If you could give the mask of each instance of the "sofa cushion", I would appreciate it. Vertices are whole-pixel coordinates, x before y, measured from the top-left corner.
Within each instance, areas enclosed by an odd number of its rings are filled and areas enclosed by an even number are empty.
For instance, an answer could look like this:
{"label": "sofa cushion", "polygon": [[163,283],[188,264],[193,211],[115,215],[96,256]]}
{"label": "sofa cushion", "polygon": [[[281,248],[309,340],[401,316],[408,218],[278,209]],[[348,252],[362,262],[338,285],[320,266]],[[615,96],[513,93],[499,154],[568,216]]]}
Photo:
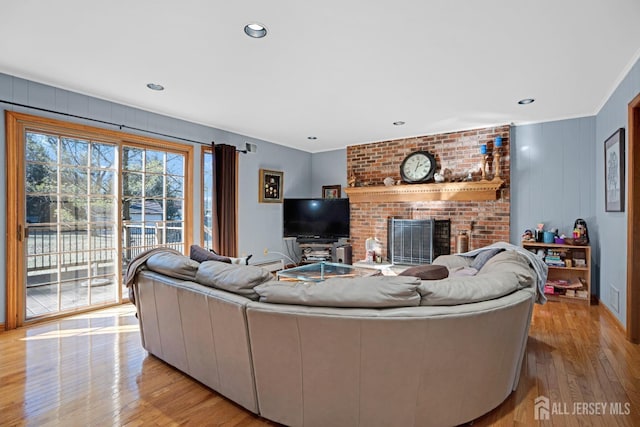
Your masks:
{"label": "sofa cushion", "polygon": [[488,260],[478,273],[479,275],[498,272],[513,272],[516,276],[520,287],[528,287],[534,285],[537,275],[530,265],[528,260],[524,255],[512,250],[508,250],[500,253]]}
{"label": "sofa cushion", "polygon": [[217,261],[205,261],[200,264],[195,278],[198,283],[224,290],[237,294],[242,295],[253,300],[258,300],[258,294],[254,291],[254,287],[268,281],[273,280],[273,277],[270,272],[257,266],[230,264]]}
{"label": "sofa cushion", "polygon": [[420,296],[416,289],[420,283],[419,278],[406,276],[377,276],[373,277],[341,278],[333,278],[320,282],[293,282],[273,281],[258,286],[254,289],[260,296],[261,302],[331,307],[369,307],[373,308],[415,306],[420,304]]}
{"label": "sofa cushion", "polygon": [[470,267],[461,267],[450,271],[449,277],[456,276],[473,276],[477,274],[478,270],[474,268]]}
{"label": "sofa cushion", "polygon": [[422,281],[418,287],[418,291],[421,296],[421,300],[420,305],[428,306],[435,305],[453,305],[470,303],[488,300],[498,298],[511,293],[521,288],[515,273],[507,271],[464,277],[451,277],[440,280]]}
{"label": "sofa cushion", "polygon": [[473,260],[473,258],[456,255],[441,255],[436,258],[432,263],[432,265],[442,265],[448,268],[450,272],[457,269],[469,267],[470,264]]}
{"label": "sofa cushion", "polygon": [[199,265],[197,262],[183,255],[166,252],[161,252],[149,257],[146,262],[146,267],[150,270],[174,278],[191,281],[195,278]]}
{"label": "sofa cushion", "polygon": [[230,258],[216,254],[215,252],[209,250],[198,245],[191,245],[190,250],[190,257],[191,259],[200,263],[206,261],[210,261],[210,260],[228,263],[232,262]]}
{"label": "sofa cushion", "polygon": [[416,277],[422,280],[435,280],[447,278],[449,275],[449,271],[446,266],[440,265],[435,265],[427,264],[408,268],[400,273],[399,276],[411,276]]}

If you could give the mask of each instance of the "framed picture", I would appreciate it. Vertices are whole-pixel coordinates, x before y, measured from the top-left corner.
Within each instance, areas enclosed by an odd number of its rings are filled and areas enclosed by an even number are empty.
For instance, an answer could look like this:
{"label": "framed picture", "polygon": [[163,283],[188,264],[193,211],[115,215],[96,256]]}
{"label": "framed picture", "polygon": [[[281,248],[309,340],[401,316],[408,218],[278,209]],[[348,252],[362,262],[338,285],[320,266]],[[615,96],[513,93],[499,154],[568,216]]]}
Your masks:
{"label": "framed picture", "polygon": [[620,212],[624,211],[624,180],[625,176],[624,172],[625,162],[624,154],[625,143],[624,128],[620,128],[605,141],[605,211],[610,212]]}
{"label": "framed picture", "polygon": [[330,185],[326,186],[322,186],[322,197],[326,199],[341,198],[341,186],[339,185]]}
{"label": "framed picture", "polygon": [[259,169],[259,203],[282,203],[283,199],[283,172],[263,169]]}

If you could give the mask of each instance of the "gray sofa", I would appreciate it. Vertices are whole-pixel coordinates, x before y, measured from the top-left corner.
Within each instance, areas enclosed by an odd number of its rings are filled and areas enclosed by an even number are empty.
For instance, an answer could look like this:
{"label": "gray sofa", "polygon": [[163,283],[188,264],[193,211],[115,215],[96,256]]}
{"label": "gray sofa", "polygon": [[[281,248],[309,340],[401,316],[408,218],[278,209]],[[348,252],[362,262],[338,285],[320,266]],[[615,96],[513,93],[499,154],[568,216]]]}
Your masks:
{"label": "gray sofa", "polygon": [[[455,271],[467,269],[474,259],[449,255],[435,260],[455,274],[445,280],[423,281],[412,277],[398,278],[337,279],[317,284],[271,282],[269,273],[253,266],[231,266],[211,260],[201,264],[172,254],[173,259],[149,259],[133,284],[143,346],[147,351],[253,412],[273,421],[292,426],[430,426],[456,425],[473,420],[499,405],[517,387],[539,277],[525,256],[513,250],[492,257],[473,277],[456,276]],[[340,307],[321,307],[313,299],[335,299],[342,286],[354,286]],[[367,287],[381,295],[374,308],[361,307],[357,295]],[[397,302],[406,295],[407,305]],[[298,298],[301,304],[291,304]]]}

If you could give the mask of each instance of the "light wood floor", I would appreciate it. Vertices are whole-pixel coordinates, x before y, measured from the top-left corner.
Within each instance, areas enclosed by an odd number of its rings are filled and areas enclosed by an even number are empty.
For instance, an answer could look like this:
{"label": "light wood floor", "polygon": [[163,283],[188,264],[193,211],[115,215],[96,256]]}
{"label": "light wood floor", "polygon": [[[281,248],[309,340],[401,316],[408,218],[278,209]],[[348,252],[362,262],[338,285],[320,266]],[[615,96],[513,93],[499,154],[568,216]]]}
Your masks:
{"label": "light wood floor", "polygon": [[[124,425],[129,426],[168,425],[274,426],[274,424],[252,414],[148,354],[141,348],[137,323],[132,305],[126,305],[7,332],[0,333],[0,426],[27,425],[47,426]],[[544,306],[536,306],[519,387],[502,405],[474,422],[474,426],[503,425],[537,425],[534,416],[534,399],[542,394],[550,398],[553,415],[540,425],[576,426],[591,425],[614,426],[640,426],[640,346],[629,344],[602,306],[589,307],[567,303],[549,303]],[[563,415],[557,411],[572,413],[576,409],[593,410],[597,402],[607,402],[606,415]],[[630,415],[610,415],[611,405],[624,412],[629,409]]]}

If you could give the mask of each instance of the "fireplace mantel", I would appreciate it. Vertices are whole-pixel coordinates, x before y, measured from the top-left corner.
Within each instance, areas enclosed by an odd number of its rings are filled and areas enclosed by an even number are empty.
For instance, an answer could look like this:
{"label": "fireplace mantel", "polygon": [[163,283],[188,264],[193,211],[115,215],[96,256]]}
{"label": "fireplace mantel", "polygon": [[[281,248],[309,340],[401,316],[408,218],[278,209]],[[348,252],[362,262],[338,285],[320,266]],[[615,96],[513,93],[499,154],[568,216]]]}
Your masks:
{"label": "fireplace mantel", "polygon": [[443,200],[448,201],[467,201],[494,200],[498,199],[498,190],[505,182],[499,178],[495,178],[490,181],[456,182],[421,184],[411,184],[388,186],[377,186],[349,187],[344,190],[352,203],[365,202],[410,202]]}

